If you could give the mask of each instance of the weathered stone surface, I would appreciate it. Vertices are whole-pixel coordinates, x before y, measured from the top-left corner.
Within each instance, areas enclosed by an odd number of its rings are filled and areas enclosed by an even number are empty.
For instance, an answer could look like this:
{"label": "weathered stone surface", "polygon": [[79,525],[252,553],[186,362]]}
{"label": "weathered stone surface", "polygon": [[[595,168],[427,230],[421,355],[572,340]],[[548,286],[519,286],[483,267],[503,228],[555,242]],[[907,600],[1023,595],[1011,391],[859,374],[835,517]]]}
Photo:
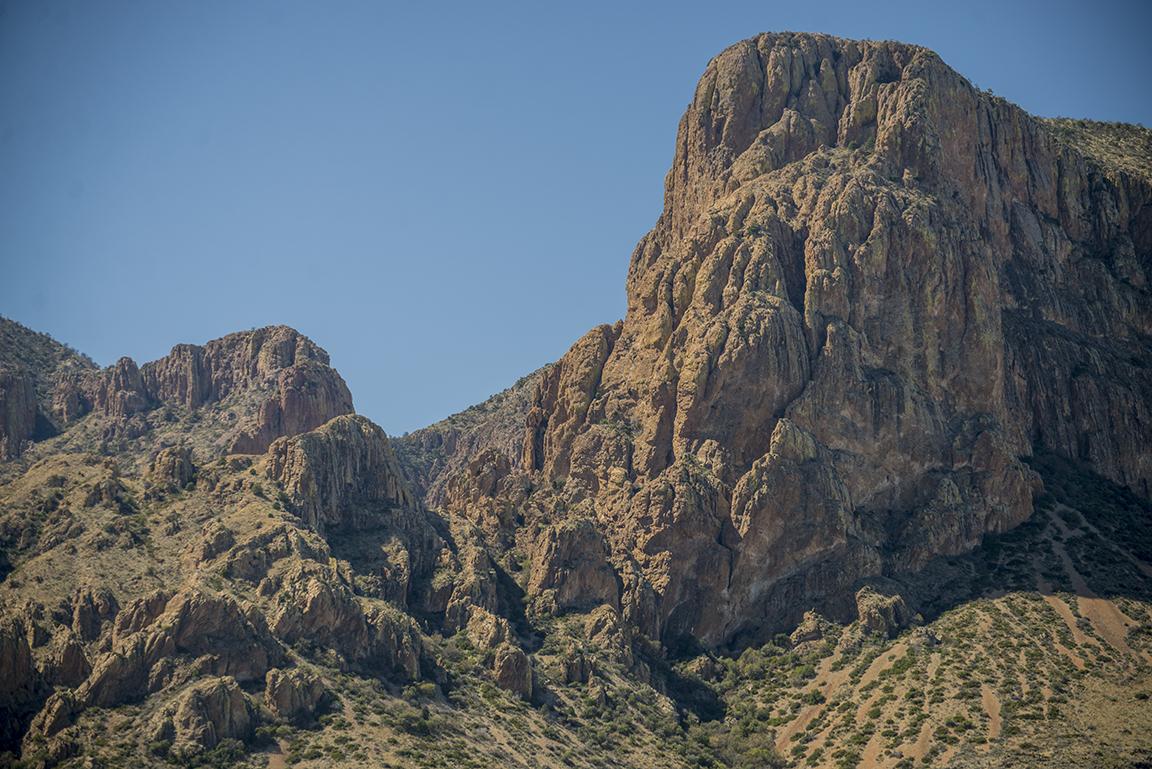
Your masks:
{"label": "weathered stone surface", "polygon": [[152,738],[172,741],[173,749],[194,753],[213,748],[223,739],[250,740],[257,720],[255,709],[233,678],[223,677],[196,682],[182,692],[153,719]]}
{"label": "weathered stone surface", "polygon": [[370,524],[371,520],[353,516],[346,521],[345,516],[360,511],[365,503],[377,503],[386,508],[416,508],[418,504],[404,481],[389,443],[382,429],[364,417],[346,416],[334,420],[319,429],[296,437],[278,440],[269,451],[269,476],[282,485],[294,509],[307,524],[322,532],[325,526],[340,525],[355,527]]}
{"label": "weathered stone surface", "polygon": [[477,529],[480,535],[501,544],[501,550],[516,538],[518,526],[524,522],[515,512],[531,495],[533,486],[529,475],[513,471],[513,464],[507,456],[493,448],[487,448],[467,464],[464,470],[449,480],[445,488],[441,511],[464,520]]}
{"label": "weathered stone surface", "polygon": [[279,437],[297,435],[319,427],[337,416],[353,413],[352,400],[344,382],[334,370],[325,365],[314,363],[300,363],[280,372],[276,387],[279,397],[266,400],[261,404],[254,426],[240,431],[230,447],[232,453],[261,453]]}
{"label": "weathered stone surface", "polygon": [[530,662],[526,654],[519,648],[507,644],[499,647],[496,651],[493,669],[494,678],[497,686],[507,691],[514,693],[524,700],[530,700],[532,695],[532,670]]}
{"label": "weathered stone surface", "polygon": [[867,631],[880,633],[887,638],[893,636],[902,628],[907,626],[912,620],[912,615],[899,595],[886,596],[876,592],[873,588],[867,586],[857,591],[856,600],[858,617],[861,627]]}
{"label": "weathered stone surface", "polygon": [[550,602],[557,611],[573,609],[583,611],[605,604],[619,610],[620,590],[615,572],[609,562],[610,550],[608,543],[592,521],[585,519],[572,519],[550,528],[536,539],[536,550],[532,557],[528,593],[535,596],[550,594]]}
{"label": "weathered stone surface", "polygon": [[438,423],[391,441],[407,481],[413,492],[431,508],[436,508],[445,502],[450,480],[465,470],[471,461],[489,449],[509,458],[511,469],[520,470],[524,432],[524,420],[532,401],[537,382],[551,366],[545,366],[519,380],[511,387],[481,403]]}
{"label": "weathered stone surface", "polygon": [[36,709],[35,698],[39,677],[33,661],[32,653],[22,623],[10,617],[2,617],[0,621],[0,745],[10,746],[19,742],[27,722],[27,717]]}
{"label": "weathered stone surface", "polygon": [[68,629],[62,628],[56,632],[51,641],[41,674],[44,680],[51,686],[77,687],[91,674],[92,666],[78,637]]}
{"label": "weathered stone surface", "polygon": [[623,622],[618,610],[610,605],[601,605],[589,614],[584,627],[585,637],[607,655],[607,658],[622,665],[626,669],[631,668],[633,664],[632,641],[631,631]]}
{"label": "weathered stone surface", "polygon": [[418,628],[410,617],[381,602],[363,602],[330,571],[307,564],[297,564],[285,575],[281,592],[285,599],[269,622],[273,636],[290,645],[302,639],[336,650],[350,660],[380,670],[410,678],[416,675],[422,645]]}
{"label": "weathered stone surface", "polygon": [[168,356],[139,368],[129,357],[100,372],[65,373],[57,379],[53,404],[62,418],[69,419],[92,410],[110,419],[105,437],[133,438],[149,429],[137,414],[164,403],[175,404],[189,410],[244,396],[255,398],[258,404],[255,413],[238,421],[223,439],[232,453],[262,454],[275,439],[313,430],[336,416],[354,413],[351,395],[339,374],[330,367],[327,353],[290,327],[279,326],[232,334],[204,345],[178,344]]}
{"label": "weathered stone surface", "polygon": [[106,624],[111,624],[119,610],[118,601],[107,587],[83,585],[77,588],[72,602],[73,608],[72,631],[84,642],[89,642],[99,638]]}
{"label": "weathered stone surface", "polygon": [[22,452],[24,444],[33,434],[35,428],[37,404],[34,380],[30,375],[14,371],[0,370],[0,461],[6,461],[17,456]]}
{"label": "weathered stone surface", "polygon": [[261,616],[253,612],[247,614],[233,599],[189,589],[168,599],[161,613],[155,614],[166,594],[158,592],[133,602],[125,610],[126,616],[116,622],[112,651],[100,657],[72,695],[51,697],[32,725],[32,732],[50,737],[69,725],[72,717],[89,706],[110,707],[129,699],[162,690],[173,681],[172,657],[179,655],[195,661],[195,670],[202,674],[248,680],[261,678],[270,667],[279,663],[284,652],[270,636]]}
{"label": "weathered stone surface", "polygon": [[826,633],[830,627],[830,623],[817,612],[811,610],[805,613],[803,620],[792,633],[789,639],[791,644],[794,649],[802,645],[823,641]]}
{"label": "weathered stone surface", "polygon": [[176,490],[183,489],[186,484],[192,480],[195,470],[191,454],[187,448],[179,446],[162,449],[157,456],[154,462],[153,479],[155,483],[161,484],[170,490]]}
{"label": "weathered stone surface", "polygon": [[313,673],[298,669],[283,670],[273,669],[267,672],[264,701],[274,717],[292,721],[305,721],[309,719],[316,708],[324,699],[327,693],[322,681]]}

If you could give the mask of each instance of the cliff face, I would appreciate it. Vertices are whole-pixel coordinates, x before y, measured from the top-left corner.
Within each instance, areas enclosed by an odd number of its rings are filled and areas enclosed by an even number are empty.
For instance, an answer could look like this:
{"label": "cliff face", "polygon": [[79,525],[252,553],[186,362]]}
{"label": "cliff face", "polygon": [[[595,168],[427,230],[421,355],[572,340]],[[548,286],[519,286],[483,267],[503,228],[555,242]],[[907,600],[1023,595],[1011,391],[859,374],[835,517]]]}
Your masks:
{"label": "cliff face", "polygon": [[32,377],[22,372],[0,370],[0,461],[6,461],[20,455],[23,444],[32,436],[36,424],[37,404],[34,384]]}
{"label": "cliff face", "polygon": [[1094,470],[1152,496],[1152,377],[1152,307],[1146,278],[1152,270],[1152,183],[1139,172],[1101,168],[1015,106],[978,91],[926,49],[893,43],[851,42],[822,35],[764,35],[732,46],[711,62],[680,125],[662,216],[633,254],[627,278],[628,309],[625,321],[588,332],[543,378],[537,390],[523,446],[524,466],[552,486],[554,501],[535,502],[547,522],[578,509],[608,537],[627,612],[650,635],[687,634],[717,643],[800,618],[794,615],[866,576],[922,566],[935,555],[961,553],[1030,517],[1039,479],[1017,459],[1039,445],[1090,462]]}
{"label": "cliff face", "polygon": [[168,356],[140,367],[128,357],[103,371],[59,376],[53,394],[53,410],[66,422],[93,411],[105,417],[104,440],[135,439],[155,426],[145,413],[164,405],[177,406],[190,413],[214,404],[239,404],[244,415],[222,427],[224,434],[216,440],[217,447],[230,453],[261,454],[279,437],[297,435],[317,428],[334,417],[355,413],[351,395],[341,377],[329,364],[328,354],[306,337],[285,325],[232,334],[203,345],[178,344]]}
{"label": "cliff face", "polygon": [[[558,363],[483,404],[392,446],[380,428],[359,415],[323,349],[284,326],[231,335],[139,367],[127,357],[105,371],[0,322],[0,451],[24,453],[0,464],[0,751],[20,751],[26,764],[234,764],[273,738],[297,761],[380,761],[604,766],[643,757],[655,765],[772,766],[871,755],[877,766],[1010,762],[1025,754],[1118,764],[1152,755],[1152,722],[1130,706],[1148,687],[1130,672],[1152,661],[1152,507],[1149,498],[1151,156],[1134,160],[1124,146],[1152,147],[1152,132],[1038,120],[971,87],[923,48],[801,35],[765,35],[730,48],[711,64],[683,121],[663,215],[631,259],[627,318],[589,331]],[[59,434],[36,437],[55,403]],[[1015,529],[968,555],[989,533]]]}
{"label": "cliff face", "polygon": [[94,371],[95,367],[91,360],[46,335],[31,330],[11,320],[0,317],[0,462],[5,462],[22,454],[29,442],[46,439],[56,434],[62,419],[52,411],[52,390],[57,379],[71,374],[77,376]]}

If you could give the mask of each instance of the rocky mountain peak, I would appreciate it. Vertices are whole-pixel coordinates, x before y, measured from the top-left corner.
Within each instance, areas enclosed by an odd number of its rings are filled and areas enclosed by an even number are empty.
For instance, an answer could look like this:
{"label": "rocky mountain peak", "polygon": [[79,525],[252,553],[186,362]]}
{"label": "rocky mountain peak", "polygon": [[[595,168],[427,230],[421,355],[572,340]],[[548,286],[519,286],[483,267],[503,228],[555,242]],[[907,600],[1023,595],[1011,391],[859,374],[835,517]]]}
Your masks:
{"label": "rocky mountain peak", "polygon": [[[558,486],[565,505],[593,511],[613,545],[617,569],[646,574],[631,605],[655,586],[657,622],[643,630],[661,636],[683,632],[722,642],[797,604],[827,596],[868,575],[921,566],[936,555],[963,552],[1028,518],[1041,484],[1019,458],[1040,446],[1093,463],[1097,471],[1150,495],[1151,389],[1142,371],[1152,364],[1146,274],[1152,267],[1152,185],[1138,174],[1100,169],[1016,106],[977,90],[927,49],[889,42],[847,41],[823,35],[765,34],[728,48],[709,64],[680,126],[661,219],[635,250],[627,277],[628,312],[624,322],[591,330],[541,379],[527,422],[522,464]],[[1117,298],[1101,308],[1096,296]]]}

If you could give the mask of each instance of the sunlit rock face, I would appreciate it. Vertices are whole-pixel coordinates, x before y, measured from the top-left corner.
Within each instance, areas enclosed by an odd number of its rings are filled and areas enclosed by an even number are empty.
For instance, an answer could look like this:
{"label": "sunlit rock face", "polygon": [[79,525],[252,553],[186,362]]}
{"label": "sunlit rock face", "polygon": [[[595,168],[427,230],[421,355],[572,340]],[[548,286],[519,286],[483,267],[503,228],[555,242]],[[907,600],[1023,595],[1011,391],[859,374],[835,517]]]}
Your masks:
{"label": "sunlit rock face", "polygon": [[[1103,171],[1013,104],[977,91],[929,50],[904,44],[847,41],[827,36],[766,34],[730,47],[710,63],[681,122],[661,218],[633,253],[627,280],[628,312],[623,322],[590,330],[541,380],[527,419],[522,465],[551,498],[530,503],[548,522],[574,514],[594,520],[608,541],[625,615],[654,637],[688,633],[715,644],[782,626],[862,577],[922,566],[936,555],[964,552],[1028,518],[1040,481],[1019,459],[1039,445],[1089,461],[1098,472],[1152,495],[1152,347],[1152,310],[1146,278],[1152,268],[1152,184],[1136,172]],[[599,582],[597,559],[585,558],[588,584]]]}

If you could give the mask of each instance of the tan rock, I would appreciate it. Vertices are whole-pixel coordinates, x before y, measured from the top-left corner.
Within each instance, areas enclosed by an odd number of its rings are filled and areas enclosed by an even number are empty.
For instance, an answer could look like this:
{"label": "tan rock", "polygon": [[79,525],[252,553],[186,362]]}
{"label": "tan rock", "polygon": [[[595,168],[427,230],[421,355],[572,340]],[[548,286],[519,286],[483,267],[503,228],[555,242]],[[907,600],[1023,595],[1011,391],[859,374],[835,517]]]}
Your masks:
{"label": "tan rock", "polygon": [[900,629],[907,626],[914,618],[900,595],[886,596],[878,593],[871,587],[865,586],[856,593],[857,612],[861,627],[867,632],[878,632],[887,638],[895,636]]}
{"label": "tan rock", "polygon": [[471,616],[466,628],[466,633],[476,648],[485,651],[500,647],[513,638],[513,632],[507,620],[481,607],[473,606],[471,612]]}
{"label": "tan rock", "polygon": [[301,564],[285,576],[284,601],[269,623],[272,635],[289,645],[303,639],[334,649],[349,659],[373,668],[411,678],[418,672],[418,661],[422,646],[418,629],[410,617],[382,602],[359,599],[329,570]]}
{"label": "tan rock", "polygon": [[605,681],[601,676],[593,674],[588,677],[587,684],[587,698],[597,705],[602,706],[606,704],[608,700],[608,687]]}
{"label": "tan rock", "polygon": [[162,449],[154,460],[153,479],[155,483],[163,485],[170,491],[183,489],[192,479],[195,473],[195,469],[190,452],[187,448],[179,446]]}
{"label": "tan rock", "polygon": [[822,641],[831,624],[813,609],[805,613],[803,621],[797,627],[790,636],[790,642],[793,648],[809,643]]}
{"label": "tan rock", "polygon": [[585,654],[583,649],[579,647],[574,643],[570,643],[560,658],[558,668],[559,678],[557,682],[563,685],[570,683],[588,683],[591,677],[598,671],[599,667],[594,657]]}
{"label": "tan rock", "polygon": [[511,387],[472,407],[441,422],[392,441],[405,476],[416,495],[433,509],[444,504],[449,481],[467,468],[468,464],[489,448],[509,458],[511,469],[519,471],[524,435],[524,419],[538,380],[550,367],[546,366],[519,380]]}
{"label": "tan rock", "polygon": [[547,529],[536,539],[528,585],[528,594],[539,595],[546,591],[554,591],[554,611],[570,610],[585,611],[605,604],[618,610],[620,605],[620,590],[615,572],[608,560],[611,552],[608,543],[592,521],[585,519],[571,519]]}
{"label": "tan rock", "polygon": [[8,745],[19,741],[28,716],[35,710],[39,677],[33,661],[32,651],[28,643],[23,623],[9,617],[1,617],[0,622],[0,738]]}
{"label": "tan rock", "polygon": [[264,701],[274,717],[292,721],[304,721],[310,719],[314,711],[327,695],[323,682],[313,673],[296,668],[288,670],[272,669],[267,672]]}
{"label": "tan rock", "polygon": [[168,356],[140,367],[127,357],[102,372],[63,373],[57,380],[53,397],[54,407],[64,420],[92,410],[109,419],[105,432],[105,438],[134,438],[150,428],[137,414],[163,403],[178,404],[189,411],[232,398],[253,397],[261,404],[254,415],[243,418],[223,439],[233,453],[263,453],[275,439],[313,430],[336,416],[354,413],[351,395],[337,372],[330,367],[327,353],[293,329],[281,325],[233,334],[201,345],[178,344]]}
{"label": "tan rock", "polygon": [[632,641],[630,630],[622,621],[618,610],[608,605],[601,605],[589,614],[584,626],[585,637],[610,660],[621,665],[626,669],[631,668],[633,664]]}
{"label": "tan rock", "polygon": [[355,526],[369,524],[371,520],[360,518],[345,519],[345,514],[358,513],[357,503],[381,503],[392,506],[413,508],[418,505],[407,486],[383,430],[366,418],[358,416],[344,416],[333,420],[319,429],[291,438],[280,439],[268,450],[269,476],[279,482],[290,499],[294,511],[309,525],[322,532],[325,526],[339,524]]}
{"label": "tan rock", "polygon": [[75,633],[66,628],[62,628],[53,635],[42,671],[43,679],[52,686],[77,687],[91,674],[92,666],[87,656],[83,645]]}
{"label": "tan rock", "polygon": [[100,637],[105,627],[112,624],[119,609],[119,605],[115,597],[107,587],[83,585],[77,588],[72,601],[73,609],[72,629],[82,642],[90,642]]}
{"label": "tan rock", "polygon": [[519,648],[506,644],[497,648],[493,668],[493,673],[496,685],[505,690],[514,693],[527,702],[531,699],[533,688],[531,664],[526,654]]}
{"label": "tan rock", "polygon": [[345,384],[336,372],[325,364],[313,363],[301,363],[279,372],[276,389],[280,397],[267,400],[260,406],[255,425],[239,433],[230,446],[231,453],[250,454],[263,453],[273,441],[281,437],[298,435],[320,427],[335,417],[353,413],[352,398]]}
{"label": "tan rock", "polygon": [[[627,278],[628,312],[624,322],[591,330],[541,379],[528,412],[521,465],[535,491],[530,502],[519,502],[475,476],[459,487],[471,495],[457,511],[492,536],[494,521],[516,520],[517,546],[556,547],[532,533],[580,516],[592,521],[608,542],[603,560],[619,577],[621,614],[647,634],[666,639],[687,633],[713,643],[769,635],[799,621],[806,607],[847,598],[854,582],[889,570],[918,569],[939,555],[963,553],[1031,516],[1039,478],[1018,459],[1039,445],[1088,460],[1100,472],[1152,498],[1152,451],[1144,437],[1152,423],[1148,336],[1152,323],[1143,258],[1149,243],[1140,218],[1152,205],[1152,181],[1128,171],[1105,174],[1051,139],[1043,123],[974,89],[928,50],[904,44],[765,34],[730,47],[710,63],[680,126],[662,217],[634,252]],[[559,611],[567,599],[542,556],[528,589],[538,609]],[[1095,268],[1092,254],[1108,254],[1129,278]]]}
{"label": "tan rock", "polygon": [[194,753],[213,748],[223,739],[250,740],[256,721],[255,709],[232,677],[207,679],[190,685],[159,713],[154,717],[151,730],[155,739],[167,739],[172,741],[174,749]]}
{"label": "tan rock", "polygon": [[0,461],[8,461],[22,453],[25,443],[32,437],[36,423],[37,403],[34,379],[31,375],[16,371],[0,370]]}

